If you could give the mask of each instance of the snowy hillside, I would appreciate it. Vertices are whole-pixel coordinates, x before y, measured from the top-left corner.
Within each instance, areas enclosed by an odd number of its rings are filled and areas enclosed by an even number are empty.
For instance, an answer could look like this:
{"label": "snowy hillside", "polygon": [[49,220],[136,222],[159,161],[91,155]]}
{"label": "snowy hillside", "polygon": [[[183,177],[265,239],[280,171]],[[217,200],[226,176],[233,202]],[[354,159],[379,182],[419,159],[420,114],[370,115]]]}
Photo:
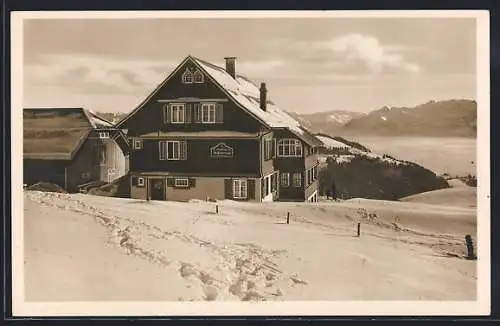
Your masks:
{"label": "snowy hillside", "polygon": [[363,150],[353,147],[353,146],[335,139],[324,134],[317,134],[316,136],[323,144],[326,149],[330,150],[331,154],[324,154],[320,156],[320,160],[322,163],[326,163],[327,159],[330,158],[334,160],[339,164],[348,163],[357,156],[360,156],[372,159],[377,159],[383,162],[396,165],[404,164],[408,164],[407,162],[393,158],[387,155],[374,153]]}
{"label": "snowy hillside", "polygon": [[[47,301],[132,300],[196,301],[201,300],[281,301],[286,300],[455,300],[476,299],[476,262],[463,259],[466,250],[463,241],[463,234],[476,234],[476,213],[474,209],[432,206],[423,204],[359,200],[331,203],[268,203],[262,204],[219,201],[219,214],[215,214],[215,203],[197,202],[190,203],[145,201],[76,194],[72,195],[26,191],[24,195],[25,286],[27,300]],[[361,222],[361,237],[355,237],[357,221]],[[287,211],[291,213],[289,226],[285,223]]]}

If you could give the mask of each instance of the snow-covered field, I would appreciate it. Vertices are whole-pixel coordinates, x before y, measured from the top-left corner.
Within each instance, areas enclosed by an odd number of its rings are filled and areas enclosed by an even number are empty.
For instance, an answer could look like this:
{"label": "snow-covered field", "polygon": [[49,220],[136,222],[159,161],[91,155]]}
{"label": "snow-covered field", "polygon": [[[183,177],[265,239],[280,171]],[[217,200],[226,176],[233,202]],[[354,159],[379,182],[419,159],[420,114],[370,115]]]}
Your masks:
{"label": "snow-covered field", "polygon": [[462,187],[454,187],[445,189],[441,189],[422,193],[406,197],[401,199],[401,201],[419,203],[423,203],[441,205],[451,205],[475,208],[477,205],[477,187],[460,186]]}
{"label": "snow-covered field", "polygon": [[[24,191],[24,238],[25,296],[27,301],[127,301],[275,300],[476,300],[476,261],[462,259],[466,251],[464,240],[465,233],[476,237],[476,210],[469,208],[355,199],[343,202],[297,203],[240,203],[229,201],[180,203],[111,198],[79,194],[74,195]],[[355,237],[358,220],[361,224],[361,237]],[[286,224],[286,212],[291,212],[290,225]],[[219,205],[219,214],[215,214],[215,204]]]}

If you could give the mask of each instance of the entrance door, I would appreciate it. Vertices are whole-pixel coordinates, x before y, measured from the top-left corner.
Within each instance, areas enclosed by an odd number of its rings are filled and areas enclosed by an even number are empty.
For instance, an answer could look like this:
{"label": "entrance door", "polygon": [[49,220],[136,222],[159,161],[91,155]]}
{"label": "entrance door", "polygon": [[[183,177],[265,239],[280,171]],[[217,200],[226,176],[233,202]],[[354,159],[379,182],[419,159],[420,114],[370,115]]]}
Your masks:
{"label": "entrance door", "polygon": [[165,191],[165,183],[163,179],[150,179],[151,189],[151,199],[154,200],[165,200],[164,195]]}

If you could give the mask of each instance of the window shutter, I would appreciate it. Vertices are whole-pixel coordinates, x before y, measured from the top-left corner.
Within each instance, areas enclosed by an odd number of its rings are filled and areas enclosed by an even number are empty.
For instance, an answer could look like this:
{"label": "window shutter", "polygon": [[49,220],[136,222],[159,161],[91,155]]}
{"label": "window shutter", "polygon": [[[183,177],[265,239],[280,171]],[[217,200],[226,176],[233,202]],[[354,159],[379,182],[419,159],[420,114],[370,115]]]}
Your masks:
{"label": "window shutter", "polygon": [[192,110],[193,104],[191,103],[187,103],[186,106],[185,111],[186,109],[185,116],[185,122],[187,123],[191,123],[192,121]]}
{"label": "window shutter", "polygon": [[201,123],[201,107],[200,103],[193,103],[194,115],[194,122],[197,123]]}
{"label": "window shutter", "polygon": [[189,186],[190,188],[194,188],[196,185],[196,179],[194,178],[190,178],[189,181]]}
{"label": "window shutter", "polygon": [[186,160],[187,158],[187,141],[180,141],[180,160]]}
{"label": "window shutter", "polygon": [[224,185],[225,199],[231,199],[233,198],[232,187],[232,180],[230,179],[225,179],[224,181]]}
{"label": "window shutter", "polygon": [[171,106],[170,104],[166,104],[164,108],[164,115],[165,113],[164,119],[165,123],[171,123]]}
{"label": "window shutter", "polygon": [[266,180],[265,178],[261,178],[261,198],[264,198],[265,196],[265,188]]}
{"label": "window shutter", "polygon": [[223,105],[222,103],[218,103],[216,104],[215,121],[217,123],[223,123]]}
{"label": "window shutter", "polygon": [[176,186],[175,185],[175,178],[167,178],[166,182],[167,184],[167,186],[172,187]]}
{"label": "window shutter", "polygon": [[248,179],[247,183],[247,187],[248,199],[255,199],[255,180],[251,179]]}
{"label": "window shutter", "polygon": [[137,179],[139,179],[135,176],[132,176],[131,181],[133,186],[137,186]]}
{"label": "window shutter", "polygon": [[276,138],[272,139],[274,140],[273,143],[273,148],[272,153],[274,159],[277,155],[277,142]]}

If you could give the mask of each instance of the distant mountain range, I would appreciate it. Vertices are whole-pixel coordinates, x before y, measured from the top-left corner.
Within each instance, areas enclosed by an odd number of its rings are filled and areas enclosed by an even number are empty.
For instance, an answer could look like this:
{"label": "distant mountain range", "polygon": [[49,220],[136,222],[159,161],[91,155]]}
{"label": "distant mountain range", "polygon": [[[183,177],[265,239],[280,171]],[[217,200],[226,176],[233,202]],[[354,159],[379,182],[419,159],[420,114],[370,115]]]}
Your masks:
{"label": "distant mountain range", "polygon": [[334,111],[306,114],[289,113],[314,132],[319,132],[334,135],[341,135],[352,136],[361,135],[384,136],[423,136],[446,137],[476,137],[477,105],[474,100],[461,100],[432,101],[413,107],[384,107],[366,114],[362,113],[346,111]]}

